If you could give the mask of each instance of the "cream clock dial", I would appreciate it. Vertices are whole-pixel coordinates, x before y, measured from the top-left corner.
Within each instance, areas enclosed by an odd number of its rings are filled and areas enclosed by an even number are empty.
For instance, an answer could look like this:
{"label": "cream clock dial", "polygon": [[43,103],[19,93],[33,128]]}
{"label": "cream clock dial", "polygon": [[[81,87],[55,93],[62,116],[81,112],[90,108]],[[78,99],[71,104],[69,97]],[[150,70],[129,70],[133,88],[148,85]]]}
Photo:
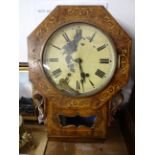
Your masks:
{"label": "cream clock dial", "polygon": [[105,88],[112,78],[116,67],[116,54],[114,46],[110,38],[106,34],[96,27],[89,24],[83,23],[71,23],[73,24],[68,24],[56,30],[51,36],[48,40],[44,48],[43,57],[43,68],[48,79],[56,88],[65,93],[72,96],[88,96],[96,93]]}

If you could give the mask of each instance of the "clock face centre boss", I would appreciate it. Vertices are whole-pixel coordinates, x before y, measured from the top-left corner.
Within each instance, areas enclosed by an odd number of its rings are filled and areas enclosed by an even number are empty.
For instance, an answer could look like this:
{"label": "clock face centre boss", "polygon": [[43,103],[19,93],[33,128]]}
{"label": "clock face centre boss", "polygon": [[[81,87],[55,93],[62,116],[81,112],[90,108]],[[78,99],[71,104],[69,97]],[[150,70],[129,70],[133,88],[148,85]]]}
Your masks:
{"label": "clock face centre boss", "polygon": [[112,78],[115,71],[116,65],[116,53],[114,45],[112,41],[109,36],[98,28],[92,25],[80,22],[76,22],[69,24],[65,25],[57,29],[49,38],[45,45],[43,52],[43,68],[47,78],[57,89],[66,94],[72,96],[87,96],[92,95],[96,93],[105,88]]}

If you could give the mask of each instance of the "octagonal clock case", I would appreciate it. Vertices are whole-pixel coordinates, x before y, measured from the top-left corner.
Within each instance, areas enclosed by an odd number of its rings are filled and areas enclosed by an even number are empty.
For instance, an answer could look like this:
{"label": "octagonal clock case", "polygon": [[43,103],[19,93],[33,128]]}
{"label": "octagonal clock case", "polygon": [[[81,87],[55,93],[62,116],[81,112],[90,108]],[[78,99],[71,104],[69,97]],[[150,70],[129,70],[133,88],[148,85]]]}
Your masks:
{"label": "octagonal clock case", "polygon": [[101,140],[106,138],[108,126],[110,124],[111,112],[111,102],[112,98],[128,81],[130,62],[131,40],[129,36],[103,6],[57,6],[47,17],[28,37],[29,65],[29,77],[34,89],[33,96],[39,94],[44,97],[45,101],[46,124],[48,131],[48,137],[53,139],[76,140]]}

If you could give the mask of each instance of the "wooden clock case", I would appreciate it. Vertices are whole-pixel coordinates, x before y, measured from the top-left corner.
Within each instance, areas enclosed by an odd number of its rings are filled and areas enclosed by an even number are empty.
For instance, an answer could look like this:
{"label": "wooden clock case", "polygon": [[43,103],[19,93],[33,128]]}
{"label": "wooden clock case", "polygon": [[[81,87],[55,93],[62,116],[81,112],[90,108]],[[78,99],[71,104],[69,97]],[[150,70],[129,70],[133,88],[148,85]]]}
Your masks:
{"label": "wooden clock case", "polygon": [[[33,85],[34,89],[33,96],[37,93],[42,95],[46,101],[46,123],[48,131],[48,137],[54,139],[63,139],[67,141],[72,140],[76,141],[80,140],[89,141],[97,139],[97,140],[101,140],[106,138],[107,133],[107,129],[110,122],[111,112],[111,100],[114,95],[126,84],[128,80],[130,63],[131,41],[130,37],[128,35],[108,12],[103,6],[57,6],[39,26],[29,35],[28,40],[29,62],[29,78]],[[42,60],[43,50],[46,43],[48,39],[58,28],[62,26],[74,22],[82,22],[94,25],[109,35],[112,39],[115,45],[117,54],[117,60],[118,64],[114,75],[112,79],[105,89],[94,95],[86,97],[73,97],[65,95],[60,92],[53,86],[51,84],[46,77],[42,65]],[[78,126],[72,125],[62,126],[60,119],[60,115],[67,117],[72,117],[81,116],[79,117],[97,116],[92,127],[87,127],[83,125]]]}

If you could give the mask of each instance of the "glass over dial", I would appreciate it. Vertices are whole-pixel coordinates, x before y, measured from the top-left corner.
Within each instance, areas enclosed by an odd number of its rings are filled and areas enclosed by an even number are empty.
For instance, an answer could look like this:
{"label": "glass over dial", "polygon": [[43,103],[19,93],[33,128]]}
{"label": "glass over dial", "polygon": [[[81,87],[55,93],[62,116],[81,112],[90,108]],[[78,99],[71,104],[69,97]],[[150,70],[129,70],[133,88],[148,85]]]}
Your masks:
{"label": "glass over dial", "polygon": [[68,24],[58,29],[51,35],[46,44],[44,48],[43,55],[43,68],[48,79],[56,88],[65,93],[72,96],[85,96],[92,95],[98,92],[107,86],[111,79],[114,73],[116,66],[116,54],[114,46],[110,38],[106,34],[96,27],[89,24],[83,23],[71,23],[73,24]]}

